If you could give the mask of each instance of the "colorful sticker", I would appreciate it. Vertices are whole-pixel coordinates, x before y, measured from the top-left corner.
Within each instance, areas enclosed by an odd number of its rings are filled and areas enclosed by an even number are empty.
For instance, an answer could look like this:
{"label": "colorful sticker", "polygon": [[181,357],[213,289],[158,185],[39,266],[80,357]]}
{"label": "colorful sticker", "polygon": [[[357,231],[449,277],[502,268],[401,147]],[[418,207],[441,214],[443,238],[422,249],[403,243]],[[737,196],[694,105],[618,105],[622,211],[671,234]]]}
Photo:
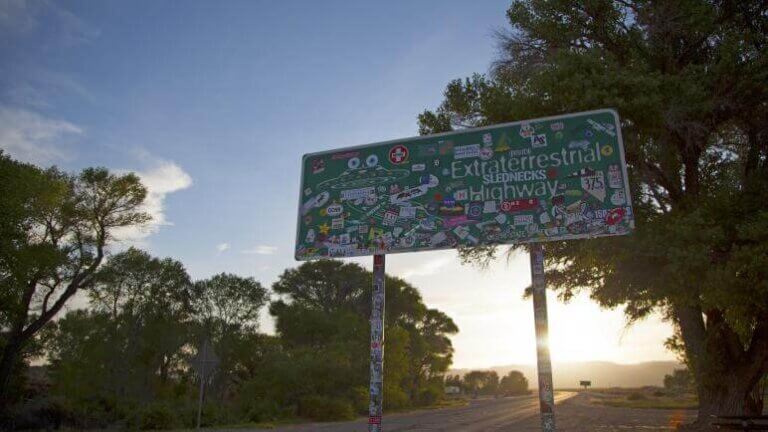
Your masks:
{"label": "colorful sticker", "polygon": [[469,246],[477,244],[505,244],[629,234],[635,226],[623,163],[618,119],[612,111],[603,110],[540,120],[495,126],[481,130],[469,129],[435,137],[426,136],[403,140],[396,144],[379,144],[347,150],[313,154],[304,158],[296,251],[297,259],[355,256]]}
{"label": "colorful sticker", "polygon": [[409,153],[407,148],[402,145],[398,145],[391,148],[389,152],[389,160],[394,164],[401,164],[407,161]]}

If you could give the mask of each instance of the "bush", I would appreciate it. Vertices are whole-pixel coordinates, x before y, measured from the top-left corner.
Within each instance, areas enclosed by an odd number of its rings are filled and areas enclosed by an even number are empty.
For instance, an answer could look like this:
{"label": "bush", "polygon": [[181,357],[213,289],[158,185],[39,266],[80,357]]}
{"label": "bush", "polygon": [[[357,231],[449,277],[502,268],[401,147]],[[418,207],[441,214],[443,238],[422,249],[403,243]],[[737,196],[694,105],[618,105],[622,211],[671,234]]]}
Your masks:
{"label": "bush", "polygon": [[369,411],[369,404],[370,400],[369,389],[361,386],[357,386],[352,389],[350,393],[352,402],[353,408],[357,414],[367,415]]}
{"label": "bush", "polygon": [[627,399],[631,401],[646,400],[647,398],[644,394],[636,392],[633,392],[628,395]]}
{"label": "bush", "polygon": [[399,409],[404,408],[409,406],[410,401],[408,396],[399,386],[395,385],[389,385],[385,381],[384,398],[384,410]]}
{"label": "bush", "polygon": [[228,424],[235,422],[239,420],[233,413],[233,408],[226,404],[215,401],[206,402],[203,407],[201,426],[212,426]]}
{"label": "bush", "polygon": [[283,417],[291,416],[274,401],[270,401],[262,399],[256,399],[245,406],[244,413],[244,419],[250,422],[264,422],[273,421]]}
{"label": "bush", "polygon": [[352,405],[348,400],[335,398],[330,398],[322,396],[306,396],[299,401],[299,415],[309,419],[321,421],[347,420],[354,419],[355,415]]}
{"label": "bush", "polygon": [[145,430],[171,429],[177,427],[177,417],[172,409],[168,405],[160,403],[153,403],[148,405],[141,411],[138,425],[140,429]]}
{"label": "bush", "polygon": [[4,412],[0,412],[0,430],[46,430],[59,429],[67,419],[68,413],[65,408],[58,400],[50,398],[38,398],[11,406]]}
{"label": "bush", "polygon": [[76,400],[66,399],[62,399],[63,410],[66,414],[64,420],[65,425],[79,429],[95,429],[104,428],[114,423],[125,419],[125,412],[117,410],[118,406],[114,400],[98,397],[91,397]]}
{"label": "bush", "polygon": [[426,389],[422,390],[419,394],[419,398],[418,403],[423,406],[428,406],[433,405],[442,399],[443,395],[443,390],[431,386]]}

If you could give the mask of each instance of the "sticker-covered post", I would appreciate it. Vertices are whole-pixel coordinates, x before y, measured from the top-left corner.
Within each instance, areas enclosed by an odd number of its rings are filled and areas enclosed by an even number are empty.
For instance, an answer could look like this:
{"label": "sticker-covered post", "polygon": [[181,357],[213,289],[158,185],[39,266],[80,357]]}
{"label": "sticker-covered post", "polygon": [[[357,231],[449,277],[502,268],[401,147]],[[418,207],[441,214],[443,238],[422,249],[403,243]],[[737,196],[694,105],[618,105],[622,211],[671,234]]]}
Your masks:
{"label": "sticker-covered post", "polygon": [[371,347],[370,370],[370,392],[369,421],[368,428],[369,432],[382,432],[383,390],[384,316],[385,294],[385,257],[382,253],[374,255],[372,300],[371,319]]}
{"label": "sticker-covered post", "polygon": [[539,243],[532,243],[530,254],[532,281],[535,328],[537,344],[538,387],[542,427],[543,432],[555,432],[555,426],[553,384],[549,346],[548,324],[546,294],[546,286],[543,262],[544,258],[543,246]]}

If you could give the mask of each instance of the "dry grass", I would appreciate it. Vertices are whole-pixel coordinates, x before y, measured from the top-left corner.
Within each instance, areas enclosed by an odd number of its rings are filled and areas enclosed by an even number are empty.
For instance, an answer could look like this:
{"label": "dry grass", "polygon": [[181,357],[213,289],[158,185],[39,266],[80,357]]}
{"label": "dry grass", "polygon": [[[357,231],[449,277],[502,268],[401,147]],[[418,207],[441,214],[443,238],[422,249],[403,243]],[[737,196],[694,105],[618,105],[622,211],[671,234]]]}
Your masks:
{"label": "dry grass", "polygon": [[607,406],[625,408],[656,409],[697,409],[698,405],[698,401],[695,395],[691,394],[678,394],[656,387],[643,387],[645,388],[633,389],[614,388],[610,389],[597,389],[588,391],[590,402]]}

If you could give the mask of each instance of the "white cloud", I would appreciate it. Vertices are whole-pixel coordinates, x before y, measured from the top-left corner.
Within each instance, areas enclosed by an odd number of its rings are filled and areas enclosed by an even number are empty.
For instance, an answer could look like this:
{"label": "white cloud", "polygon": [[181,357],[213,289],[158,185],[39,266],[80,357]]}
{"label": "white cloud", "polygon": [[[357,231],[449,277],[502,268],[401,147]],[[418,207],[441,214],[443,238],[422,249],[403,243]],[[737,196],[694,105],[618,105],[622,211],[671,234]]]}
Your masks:
{"label": "white cloud", "polygon": [[277,247],[265,245],[258,245],[253,248],[244,250],[241,252],[244,254],[273,255],[277,251]]}
{"label": "white cloud", "polygon": [[230,244],[225,242],[223,243],[221,243],[216,246],[216,249],[218,253],[222,253],[225,251],[230,249]]}
{"label": "white cloud", "polygon": [[[151,222],[142,227],[133,227],[122,229],[115,233],[115,237],[120,240],[135,243],[158,231],[160,227],[172,225],[166,218],[164,205],[166,197],[170,194],[187,188],[192,185],[192,178],[180,167],[175,162],[160,160],[156,160],[150,168],[142,171],[134,171],[139,176],[143,185],[147,188],[148,193],[143,206],[145,211],[152,216]],[[115,170],[119,172],[128,172],[124,170]]]}
{"label": "white cloud", "polygon": [[83,134],[83,129],[67,121],[51,119],[30,111],[0,105],[0,147],[16,159],[44,166],[70,158],[67,148],[67,144],[72,136],[78,136]]}
{"label": "white cloud", "polygon": [[[68,146],[74,136],[80,136],[84,133],[82,128],[67,121],[52,119],[31,111],[0,105],[0,148],[16,159],[42,166],[63,162],[71,158]],[[144,152],[139,156],[148,168],[135,171],[148,191],[143,207],[144,211],[152,216],[151,222],[142,227],[133,227],[117,230],[114,234],[115,238],[122,241],[137,242],[156,232],[160,226],[172,224],[166,219],[164,208],[165,199],[170,194],[192,186],[192,178],[174,162],[158,159]],[[115,169],[115,173],[126,173],[130,170]]]}

